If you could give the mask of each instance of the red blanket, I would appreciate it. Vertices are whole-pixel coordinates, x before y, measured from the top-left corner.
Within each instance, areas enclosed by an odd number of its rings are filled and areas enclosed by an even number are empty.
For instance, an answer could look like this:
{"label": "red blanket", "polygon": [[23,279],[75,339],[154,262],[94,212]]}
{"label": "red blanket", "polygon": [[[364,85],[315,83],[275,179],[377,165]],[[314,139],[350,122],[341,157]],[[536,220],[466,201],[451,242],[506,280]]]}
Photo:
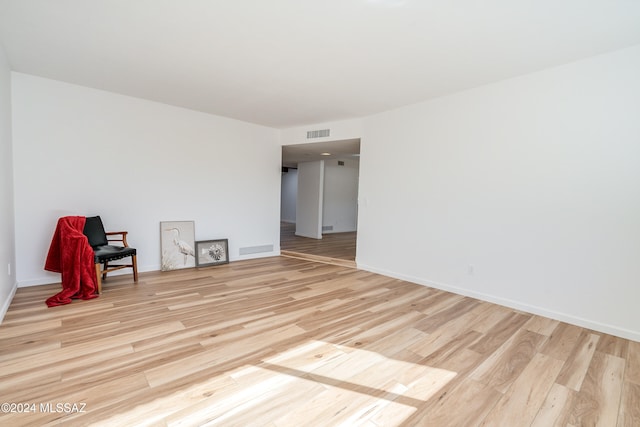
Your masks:
{"label": "red blanket", "polygon": [[99,297],[96,293],[97,285],[93,250],[89,244],[87,237],[82,233],[87,217],[77,216],[67,216],[59,219],[52,240],[45,264],[45,270],[61,273],[62,291],[46,300],[46,304],[50,307],[71,303],[72,298],[89,299]]}

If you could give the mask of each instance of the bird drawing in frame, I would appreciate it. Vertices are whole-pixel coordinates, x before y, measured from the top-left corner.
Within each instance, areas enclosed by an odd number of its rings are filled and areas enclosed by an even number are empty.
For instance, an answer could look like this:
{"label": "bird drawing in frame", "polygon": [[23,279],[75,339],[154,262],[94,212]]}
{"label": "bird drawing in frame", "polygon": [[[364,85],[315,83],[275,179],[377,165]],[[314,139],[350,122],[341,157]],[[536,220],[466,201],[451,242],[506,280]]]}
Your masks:
{"label": "bird drawing in frame", "polygon": [[174,233],[173,242],[176,247],[180,253],[184,255],[184,265],[188,264],[187,263],[188,256],[192,256],[195,257],[195,253],[193,248],[186,242],[180,239],[180,230],[176,228],[172,228],[170,229],[165,229],[165,231],[169,231]]}

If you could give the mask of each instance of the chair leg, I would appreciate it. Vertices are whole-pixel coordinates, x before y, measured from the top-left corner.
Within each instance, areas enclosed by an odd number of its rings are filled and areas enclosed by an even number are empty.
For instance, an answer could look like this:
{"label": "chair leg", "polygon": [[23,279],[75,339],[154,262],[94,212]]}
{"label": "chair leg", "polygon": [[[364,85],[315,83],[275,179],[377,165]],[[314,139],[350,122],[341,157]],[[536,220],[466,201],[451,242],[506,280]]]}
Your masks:
{"label": "chair leg", "polygon": [[96,274],[97,282],[97,293],[100,294],[102,293],[102,281],[101,268],[101,264],[99,263],[95,263]]}
{"label": "chair leg", "polygon": [[108,261],[105,261],[104,264],[104,269],[102,274],[102,278],[103,280],[106,279],[107,275]]}
{"label": "chair leg", "polygon": [[134,278],[134,282],[138,282],[137,260],[137,257],[138,256],[134,255],[132,257],[132,265]]}

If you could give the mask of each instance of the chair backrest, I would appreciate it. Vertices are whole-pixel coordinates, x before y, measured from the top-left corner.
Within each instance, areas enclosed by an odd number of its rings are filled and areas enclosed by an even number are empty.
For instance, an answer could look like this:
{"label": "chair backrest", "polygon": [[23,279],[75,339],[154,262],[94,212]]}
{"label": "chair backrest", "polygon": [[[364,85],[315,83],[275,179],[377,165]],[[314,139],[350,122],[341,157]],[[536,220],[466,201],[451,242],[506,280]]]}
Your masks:
{"label": "chair backrest", "polygon": [[83,230],[83,234],[87,236],[89,244],[93,247],[102,246],[108,244],[107,237],[100,216],[93,217],[87,217],[85,225]]}

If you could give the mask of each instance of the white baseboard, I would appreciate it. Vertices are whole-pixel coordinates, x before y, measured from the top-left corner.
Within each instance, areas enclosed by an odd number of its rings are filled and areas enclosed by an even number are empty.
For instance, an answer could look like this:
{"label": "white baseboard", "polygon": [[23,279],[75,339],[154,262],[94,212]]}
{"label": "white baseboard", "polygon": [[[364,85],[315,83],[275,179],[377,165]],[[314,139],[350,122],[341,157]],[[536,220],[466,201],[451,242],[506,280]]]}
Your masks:
{"label": "white baseboard", "polygon": [[[17,282],[16,288],[56,284],[61,282],[60,275],[50,272],[51,276]],[[279,256],[280,254],[280,248],[271,252],[251,254],[237,257],[231,257],[229,262],[261,258]],[[154,264],[156,265],[138,266],[138,273],[161,271],[161,264]],[[127,269],[122,269],[109,274],[109,277],[123,275],[131,274],[131,270]]]}
{"label": "white baseboard", "polygon": [[432,282],[427,280],[369,266],[358,263],[358,268],[364,270],[390,277],[446,291],[511,308],[532,314],[538,315],[571,324],[604,333],[635,341],[640,341],[640,332],[603,323],[568,314],[547,309],[543,307],[535,306],[520,302],[484,293],[470,291],[470,290],[436,282]]}
{"label": "white baseboard", "polygon": [[322,230],[322,234],[326,234],[343,233],[357,232],[357,229],[348,229],[350,228],[344,229],[334,228],[334,229],[327,231]]}
{"label": "white baseboard", "polygon": [[[50,276],[41,278],[22,281],[18,282],[17,288],[46,285],[61,283],[61,279],[60,274],[50,273]],[[147,266],[142,267],[138,266],[138,272],[159,271],[160,269],[160,264],[155,265]],[[124,269],[109,273],[109,277],[122,275],[131,274],[131,269]]]}
{"label": "white baseboard", "polygon": [[17,288],[17,283],[14,283],[14,284],[11,290],[7,299],[3,305],[0,309],[0,323],[2,323],[10,305],[15,295]]}
{"label": "white baseboard", "polygon": [[56,283],[60,283],[60,279],[58,278],[41,278],[39,279],[35,279],[24,281],[22,281],[18,282],[17,287],[20,288],[35,286],[48,285]]}

